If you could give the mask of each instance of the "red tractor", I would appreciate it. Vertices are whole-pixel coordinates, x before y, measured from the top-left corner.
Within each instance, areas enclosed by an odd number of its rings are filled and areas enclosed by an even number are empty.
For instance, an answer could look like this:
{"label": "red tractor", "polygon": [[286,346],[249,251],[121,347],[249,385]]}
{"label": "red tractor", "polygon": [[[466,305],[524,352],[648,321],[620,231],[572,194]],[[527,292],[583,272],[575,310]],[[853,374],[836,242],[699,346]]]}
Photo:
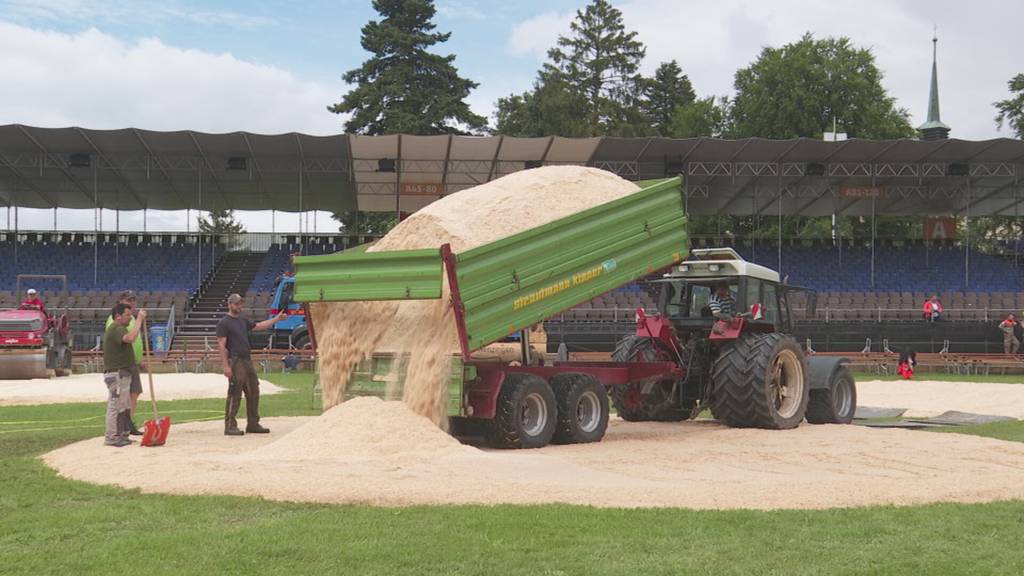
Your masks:
{"label": "red tractor", "polygon": [[[799,291],[808,292],[808,306],[814,311],[814,292],[782,284],[776,271],[743,260],[734,250],[726,249],[693,249],[690,257],[656,282],[661,285],[658,316],[649,317],[638,310],[636,333],[621,339],[612,358],[619,362],[673,362],[677,367],[672,374],[612,387],[612,399],[619,415],[629,421],[678,421],[694,418],[706,409],[717,419],[731,426],[782,429],[797,427],[805,418],[812,423],[850,423],[856,410],[856,389],[853,377],[840,358],[808,356],[788,333],[791,329],[790,294]],[[714,318],[709,304],[716,289],[723,292],[726,285],[736,313],[726,320]]]}
{"label": "red tractor", "polygon": [[[17,309],[0,311],[0,379],[18,379],[45,378],[53,376],[65,376],[71,373],[72,363],[72,337],[69,319],[66,311],[49,315],[37,306],[23,305]],[[39,275],[18,275],[15,294],[21,294],[22,281],[28,279],[60,280],[63,284],[63,292],[67,295],[67,281],[65,276]]]}

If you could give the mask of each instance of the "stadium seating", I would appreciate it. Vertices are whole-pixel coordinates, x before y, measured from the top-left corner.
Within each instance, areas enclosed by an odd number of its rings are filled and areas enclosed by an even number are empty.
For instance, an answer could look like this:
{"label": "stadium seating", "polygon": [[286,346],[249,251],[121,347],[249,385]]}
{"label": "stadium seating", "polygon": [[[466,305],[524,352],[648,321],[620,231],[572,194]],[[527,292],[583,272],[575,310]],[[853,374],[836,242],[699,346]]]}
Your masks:
{"label": "stadium seating", "polygon": [[[118,291],[128,288],[138,291],[190,291],[196,288],[198,276],[205,276],[213,266],[213,253],[204,250],[201,270],[196,270],[199,256],[194,245],[141,246],[102,244],[97,248],[99,266],[94,279],[94,248],[92,244],[71,244],[40,242],[26,242],[16,245],[12,242],[2,242],[0,246],[0,290],[14,290],[17,274],[62,274],[67,276],[69,291]],[[56,283],[50,282],[40,288],[51,291],[57,288]]]}

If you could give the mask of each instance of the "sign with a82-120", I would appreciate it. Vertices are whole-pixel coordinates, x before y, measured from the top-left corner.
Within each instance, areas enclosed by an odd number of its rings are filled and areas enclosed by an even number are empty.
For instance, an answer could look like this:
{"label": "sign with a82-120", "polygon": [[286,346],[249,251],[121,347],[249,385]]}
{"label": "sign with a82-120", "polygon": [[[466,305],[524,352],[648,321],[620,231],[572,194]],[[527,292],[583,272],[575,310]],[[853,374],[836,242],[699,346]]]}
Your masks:
{"label": "sign with a82-120", "polygon": [[442,196],[444,193],[444,185],[440,183],[430,183],[402,182],[400,188],[400,194],[408,196]]}

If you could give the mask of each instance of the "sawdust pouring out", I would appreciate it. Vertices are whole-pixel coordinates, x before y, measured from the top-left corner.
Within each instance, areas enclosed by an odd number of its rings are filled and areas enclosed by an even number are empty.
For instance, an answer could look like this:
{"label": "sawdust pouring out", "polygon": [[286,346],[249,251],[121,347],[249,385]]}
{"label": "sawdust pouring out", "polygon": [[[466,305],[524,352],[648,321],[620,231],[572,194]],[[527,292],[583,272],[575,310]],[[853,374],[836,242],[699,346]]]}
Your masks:
{"label": "sawdust pouring out", "polygon": [[[311,314],[317,335],[324,409],[335,406],[343,400],[345,386],[354,367],[376,351],[393,352],[408,357],[403,399],[415,413],[426,416],[442,427],[446,427],[444,387],[449,374],[451,354],[459,349],[446,280],[440,300],[312,303]],[[553,166],[517,172],[494,181],[452,194],[433,203],[406,219],[370,248],[368,252],[434,248],[448,242],[455,253],[474,248],[636,192],[638,186],[606,171],[578,166]]]}

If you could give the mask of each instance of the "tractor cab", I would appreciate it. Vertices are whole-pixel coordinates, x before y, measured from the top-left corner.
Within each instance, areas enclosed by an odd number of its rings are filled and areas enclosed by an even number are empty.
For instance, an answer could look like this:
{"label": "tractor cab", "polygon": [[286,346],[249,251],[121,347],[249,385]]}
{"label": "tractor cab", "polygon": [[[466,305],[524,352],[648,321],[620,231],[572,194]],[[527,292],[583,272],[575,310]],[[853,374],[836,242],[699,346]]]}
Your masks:
{"label": "tractor cab", "polygon": [[681,334],[710,330],[715,323],[710,304],[715,293],[722,284],[728,286],[728,296],[733,302],[733,315],[741,318],[752,332],[791,332],[792,318],[789,295],[795,291],[808,292],[808,306],[813,307],[814,291],[782,284],[777,271],[746,261],[731,248],[693,249],[691,256],[654,283],[662,285],[659,296],[659,311]]}

